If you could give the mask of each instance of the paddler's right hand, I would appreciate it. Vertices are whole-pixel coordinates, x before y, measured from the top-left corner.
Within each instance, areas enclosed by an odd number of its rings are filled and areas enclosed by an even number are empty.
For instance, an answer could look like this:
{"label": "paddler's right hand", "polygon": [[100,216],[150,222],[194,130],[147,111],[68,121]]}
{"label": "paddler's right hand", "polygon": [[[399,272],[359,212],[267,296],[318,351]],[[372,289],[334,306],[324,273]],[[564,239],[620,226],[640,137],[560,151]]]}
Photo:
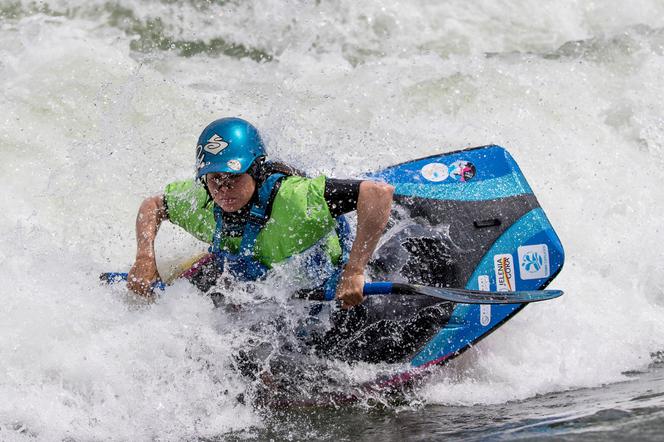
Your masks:
{"label": "paddler's right hand", "polygon": [[336,297],[341,303],[341,307],[344,309],[348,309],[361,303],[364,299],[363,291],[365,279],[362,271],[353,272],[349,267],[345,267],[337,287]]}
{"label": "paddler's right hand", "polygon": [[137,258],[130,270],[127,279],[127,287],[135,293],[145,297],[151,297],[153,293],[153,284],[157,281],[162,280],[158,272],[156,263],[153,258]]}

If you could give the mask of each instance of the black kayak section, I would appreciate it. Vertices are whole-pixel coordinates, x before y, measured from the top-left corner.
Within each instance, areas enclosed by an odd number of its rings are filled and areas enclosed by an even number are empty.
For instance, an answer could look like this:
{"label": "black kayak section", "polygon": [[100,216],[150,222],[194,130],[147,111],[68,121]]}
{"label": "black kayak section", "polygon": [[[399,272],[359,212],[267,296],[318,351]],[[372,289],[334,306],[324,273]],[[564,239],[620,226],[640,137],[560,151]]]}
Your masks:
{"label": "black kayak section", "polygon": [[[537,200],[519,167],[510,154],[500,146],[490,145],[437,155],[400,164],[366,175],[367,178],[385,181],[395,186],[394,208],[387,230],[370,265],[372,279],[427,286],[498,292],[541,290],[546,287],[562,268],[564,260],[562,244]],[[419,345],[409,345],[399,362],[407,362],[413,370],[448,361],[496,329],[521,309],[526,304],[471,304],[443,302],[437,313],[430,316],[430,324],[438,330],[424,327]],[[379,319],[396,306],[366,305],[377,310],[371,315]],[[437,304],[422,296],[419,309],[428,309]],[[398,322],[409,321],[414,319],[393,319]],[[355,339],[363,339],[359,332]]]}

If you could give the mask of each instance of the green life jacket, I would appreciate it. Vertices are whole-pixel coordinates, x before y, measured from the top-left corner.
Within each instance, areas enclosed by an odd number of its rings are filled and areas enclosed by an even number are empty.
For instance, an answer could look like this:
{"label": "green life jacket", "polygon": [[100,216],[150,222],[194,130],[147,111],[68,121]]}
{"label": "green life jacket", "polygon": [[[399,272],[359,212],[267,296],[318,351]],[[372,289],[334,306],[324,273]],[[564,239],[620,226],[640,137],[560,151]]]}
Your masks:
{"label": "green life jacket", "polygon": [[[254,248],[254,259],[269,268],[322,242],[324,248],[332,263],[339,264],[342,253],[339,239],[335,231],[336,222],[330,212],[324,197],[325,183],[325,175],[313,179],[296,176],[282,178],[280,186],[273,200],[269,218],[257,236]],[[166,186],[164,194],[169,220],[204,242],[212,245],[216,224],[214,210],[214,203],[210,201],[204,188],[193,181],[179,181]],[[233,254],[239,252],[241,237],[220,237],[220,248]]]}

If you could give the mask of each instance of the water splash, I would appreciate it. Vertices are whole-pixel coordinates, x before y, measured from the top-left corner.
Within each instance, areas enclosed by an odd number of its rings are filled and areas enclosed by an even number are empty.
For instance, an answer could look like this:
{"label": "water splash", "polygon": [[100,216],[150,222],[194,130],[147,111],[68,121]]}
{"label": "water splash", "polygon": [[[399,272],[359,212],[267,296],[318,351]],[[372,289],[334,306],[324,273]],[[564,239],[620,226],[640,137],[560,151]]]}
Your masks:
{"label": "water splash", "polygon": [[[158,305],[136,309],[120,294],[96,286],[96,275],[107,270],[127,270],[134,255],[133,221],[141,198],[160,191],[168,181],[192,177],[194,143],[201,127],[221,115],[240,115],[253,121],[264,131],[271,153],[309,170],[344,178],[389,164],[460,147],[494,143],[506,146],[517,159],[566,247],[568,263],[555,284],[568,294],[558,301],[530,307],[427,383],[420,398],[428,404],[498,404],[554,391],[623,380],[625,371],[645,369],[664,342],[661,321],[664,305],[662,262],[661,189],[664,142],[662,91],[662,4],[643,0],[636,6],[615,2],[613,12],[592,2],[559,2],[542,15],[540,2],[522,1],[502,9],[487,2],[399,3],[345,1],[302,4],[298,2],[124,2],[11,2],[0,8],[0,104],[0,174],[3,178],[0,250],[2,298],[0,369],[7,374],[0,383],[0,431],[49,439],[106,437],[121,439],[202,437],[261,428],[265,422],[254,409],[235,400],[247,385],[232,367],[232,331],[222,328],[210,302],[186,285],[174,285]],[[158,239],[159,263],[163,268],[206,247],[166,224]],[[349,368],[348,377],[361,380],[376,373],[370,367]]]}

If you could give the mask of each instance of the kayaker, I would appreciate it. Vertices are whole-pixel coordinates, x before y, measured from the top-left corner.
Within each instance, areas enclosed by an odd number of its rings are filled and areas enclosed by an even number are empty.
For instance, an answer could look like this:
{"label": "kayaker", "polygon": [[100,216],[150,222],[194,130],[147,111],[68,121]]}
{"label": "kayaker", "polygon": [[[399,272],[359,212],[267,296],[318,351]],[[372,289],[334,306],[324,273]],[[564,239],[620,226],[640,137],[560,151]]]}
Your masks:
{"label": "kayaker", "polygon": [[[206,279],[205,290],[222,274],[243,280],[259,280],[275,265],[303,255],[302,265],[319,277],[322,290],[335,295],[345,309],[362,303],[365,268],[384,230],[391,210],[393,187],[385,183],[365,180],[337,180],[321,175],[315,178],[304,177],[285,165],[268,161],[265,146],[257,129],[241,118],[222,118],[211,123],[203,130],[198,140],[196,152],[196,180],[181,181],[168,184],[163,193],[144,200],[139,209],[136,222],[137,246],[136,259],[128,275],[128,287],[139,295],[150,296],[153,283],[160,279],[155,258],[154,242],[161,222],[168,220],[211,246],[209,258],[196,268],[198,279]],[[357,227],[352,247],[344,253],[344,214],[357,210]]]}

